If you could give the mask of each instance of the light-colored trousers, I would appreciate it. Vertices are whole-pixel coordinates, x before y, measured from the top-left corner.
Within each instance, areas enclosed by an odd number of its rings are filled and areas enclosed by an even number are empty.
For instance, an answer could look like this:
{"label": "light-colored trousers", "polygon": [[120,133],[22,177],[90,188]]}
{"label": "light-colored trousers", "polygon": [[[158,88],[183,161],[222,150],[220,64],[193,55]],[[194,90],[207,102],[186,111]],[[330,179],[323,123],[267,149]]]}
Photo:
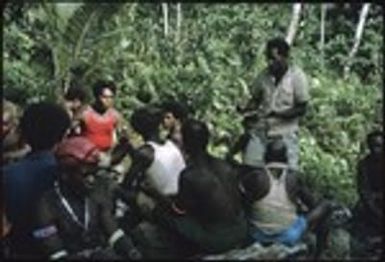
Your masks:
{"label": "light-colored trousers", "polygon": [[[243,163],[253,166],[264,166],[264,156],[266,149],[266,145],[271,141],[278,138],[272,137],[267,137],[263,134],[255,132],[254,131],[251,135],[247,145],[243,153]],[[294,169],[298,169],[299,147],[298,135],[297,132],[291,132],[286,134],[282,135],[283,142],[284,142],[287,148],[288,156],[288,166]]]}

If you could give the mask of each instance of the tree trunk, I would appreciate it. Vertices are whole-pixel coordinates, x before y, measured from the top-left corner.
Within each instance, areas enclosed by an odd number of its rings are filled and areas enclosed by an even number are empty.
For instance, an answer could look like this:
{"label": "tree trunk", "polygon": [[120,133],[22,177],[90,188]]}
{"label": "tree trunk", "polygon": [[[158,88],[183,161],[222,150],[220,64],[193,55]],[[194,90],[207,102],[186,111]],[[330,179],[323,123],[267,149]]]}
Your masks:
{"label": "tree trunk", "polygon": [[163,19],[164,17],[163,21],[164,27],[164,34],[167,38],[169,30],[168,15],[168,4],[166,3],[162,3]]}
{"label": "tree trunk", "polygon": [[182,18],[181,3],[177,3],[177,20],[176,37],[176,42],[178,42],[180,38],[180,30],[181,26]]}
{"label": "tree trunk", "polygon": [[324,54],[325,36],[325,20],[327,7],[326,4],[321,4],[321,15],[320,32],[320,48],[321,60],[321,64],[322,70],[324,67],[324,63],[325,59]]}
{"label": "tree trunk", "polygon": [[302,6],[302,4],[300,3],[295,3],[297,4],[293,4],[293,10],[292,17],[287,33],[286,40],[290,46],[292,44],[296,33],[298,28],[300,17]]}
{"label": "tree trunk", "polygon": [[344,78],[345,78],[349,75],[350,69],[354,55],[355,55],[358,49],[362,36],[365,23],[369,10],[370,4],[368,4],[370,3],[364,4],[361,10],[359,21],[356,29],[354,41],[354,44],[348,56],[348,58],[344,68]]}

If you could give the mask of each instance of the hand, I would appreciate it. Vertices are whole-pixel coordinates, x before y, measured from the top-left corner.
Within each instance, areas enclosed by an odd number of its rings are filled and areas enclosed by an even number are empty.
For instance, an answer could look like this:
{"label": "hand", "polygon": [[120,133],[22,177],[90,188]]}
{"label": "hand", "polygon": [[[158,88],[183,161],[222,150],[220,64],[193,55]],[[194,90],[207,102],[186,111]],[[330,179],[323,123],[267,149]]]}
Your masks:
{"label": "hand", "polygon": [[12,226],[8,221],[6,216],[4,212],[3,215],[3,221],[2,226],[3,230],[1,234],[1,236],[2,238],[6,236],[7,236],[10,231],[12,227]]}
{"label": "hand", "polygon": [[129,137],[130,137],[129,133],[128,128],[129,127],[126,126],[122,127],[119,131],[119,136],[120,138],[119,140],[121,143],[124,139],[124,141],[129,141]]}
{"label": "hand", "polygon": [[130,190],[126,190],[120,185],[118,186],[117,186],[115,190],[117,197],[129,206],[136,205],[136,202],[137,192],[132,191]]}

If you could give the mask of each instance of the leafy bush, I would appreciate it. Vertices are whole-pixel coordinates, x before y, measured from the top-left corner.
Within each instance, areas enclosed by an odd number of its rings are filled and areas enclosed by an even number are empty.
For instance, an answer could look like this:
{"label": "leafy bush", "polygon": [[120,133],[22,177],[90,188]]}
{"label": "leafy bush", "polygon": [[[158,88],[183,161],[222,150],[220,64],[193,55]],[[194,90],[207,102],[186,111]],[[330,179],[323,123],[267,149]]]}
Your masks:
{"label": "leafy bush", "polygon": [[302,123],[300,141],[301,154],[300,152],[301,166],[306,180],[310,186],[326,196],[335,198],[346,204],[353,204],[357,198],[355,185],[357,161],[362,156],[364,149],[362,144],[367,133],[378,127],[376,123],[376,102],[382,91],[376,86],[364,86],[354,77],[345,82],[337,78],[323,74],[312,78],[311,84],[311,102],[308,113]]}

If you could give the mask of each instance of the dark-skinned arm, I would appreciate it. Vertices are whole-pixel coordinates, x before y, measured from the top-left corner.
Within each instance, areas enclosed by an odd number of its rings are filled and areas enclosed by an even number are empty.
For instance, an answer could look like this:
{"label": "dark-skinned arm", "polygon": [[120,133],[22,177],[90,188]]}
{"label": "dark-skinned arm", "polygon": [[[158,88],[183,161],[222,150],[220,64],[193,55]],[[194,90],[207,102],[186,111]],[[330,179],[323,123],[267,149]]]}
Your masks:
{"label": "dark-skinned arm", "polygon": [[317,201],[304,182],[300,177],[303,176],[297,171],[289,170],[290,174],[290,175],[287,176],[287,186],[288,192],[291,197],[293,201],[298,202],[297,199],[298,200],[305,205],[307,209],[311,210],[312,209],[316,206],[317,202]]}
{"label": "dark-skinned arm", "polygon": [[131,167],[129,171],[126,175],[122,183],[123,188],[128,189],[132,188],[133,183],[136,179],[140,179],[140,177],[144,172],[147,168],[149,168],[152,163],[154,159],[154,151],[152,147],[148,145],[145,145],[133,152],[132,156],[133,158],[133,162]]}
{"label": "dark-skinned arm", "polygon": [[298,194],[299,199],[311,210],[312,209],[316,206],[316,202],[317,202],[313,195],[310,191],[303,183],[299,183]]}
{"label": "dark-skinned arm", "polygon": [[129,133],[130,135],[129,128],[130,126],[128,121],[125,119],[121,113],[117,112],[118,114],[117,124],[116,129],[117,135],[119,138],[124,137],[128,139],[129,139]]}
{"label": "dark-skinned arm", "polygon": [[83,134],[86,128],[85,119],[85,114],[86,108],[83,108],[82,110],[75,115],[74,116],[71,122],[70,133],[73,135],[78,135]]}
{"label": "dark-skinned arm", "polygon": [[167,208],[171,208],[173,201],[170,196],[165,196],[161,194],[155,189],[151,187],[143,187],[142,185],[141,190],[143,192],[152,198],[160,205],[164,208],[169,209]]}
{"label": "dark-skinned arm", "polygon": [[128,154],[133,158],[136,153],[136,151],[134,147],[132,145],[127,137],[121,137],[119,140],[118,144],[114,147],[111,153],[111,164],[112,166],[121,162],[126,155]]}
{"label": "dark-skinned arm", "polygon": [[[97,211],[99,220],[102,228],[108,238],[108,243],[111,248],[119,255],[123,258],[127,258],[133,260],[137,260],[142,258],[142,256],[138,249],[135,247],[130,236],[125,233],[120,227],[116,219],[113,214],[113,194],[109,191],[102,190],[99,192],[94,192],[94,195],[92,199],[97,205],[98,211]],[[99,196],[95,195],[99,194]]]}
{"label": "dark-skinned arm", "polygon": [[247,133],[243,133],[245,134],[242,134],[232,147],[230,147],[229,151],[226,156],[226,158],[228,161],[232,161],[234,155],[235,155],[243,149],[245,148],[249,139],[249,137]]}
{"label": "dark-skinned arm", "polygon": [[56,212],[51,207],[46,198],[47,197],[42,197],[37,206],[35,217],[35,224],[33,229],[32,234],[36,242],[47,257],[52,260],[60,259],[65,257],[68,258],[69,252],[66,248],[60,236],[61,235],[60,228],[56,222]]}

